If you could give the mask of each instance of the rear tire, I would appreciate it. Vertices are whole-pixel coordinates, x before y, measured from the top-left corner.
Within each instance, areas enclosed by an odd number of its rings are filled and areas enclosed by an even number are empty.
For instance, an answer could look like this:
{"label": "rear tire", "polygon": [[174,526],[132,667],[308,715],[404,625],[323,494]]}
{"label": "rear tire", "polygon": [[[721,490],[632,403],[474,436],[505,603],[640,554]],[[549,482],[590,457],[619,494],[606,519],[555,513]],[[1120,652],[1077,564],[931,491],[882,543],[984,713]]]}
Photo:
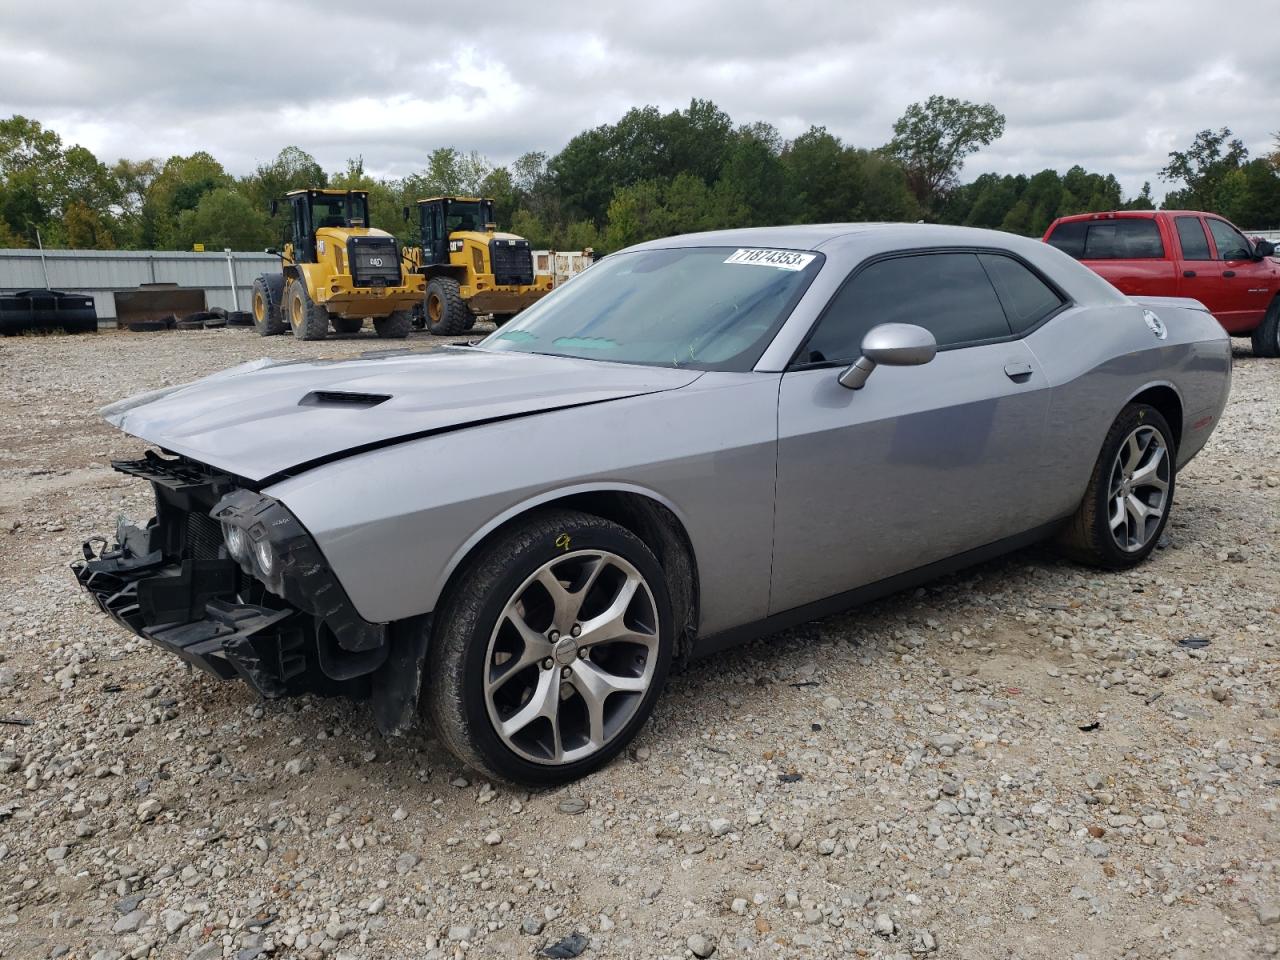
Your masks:
{"label": "rear tire", "polygon": [[360,332],[364,323],[364,318],[331,317],[330,321],[335,332],[339,334],[355,334]]}
{"label": "rear tire", "polygon": [[1275,358],[1280,357],[1280,297],[1276,297],[1272,302],[1261,324],[1252,333],[1251,337],[1252,349],[1255,356],[1266,358]]}
{"label": "rear tire", "polygon": [[260,336],[278,335],[284,332],[286,327],[282,309],[285,280],[283,275],[263,275],[256,278],[253,283],[251,312],[254,325]]}
{"label": "rear tire", "polygon": [[286,312],[295,337],[300,340],[323,340],[328,335],[330,316],[325,308],[314,303],[307,292],[304,282],[296,278],[290,281],[286,293]]}
{"label": "rear tire", "polygon": [[396,311],[386,317],[374,318],[374,326],[378,337],[390,339],[402,339],[407,337],[412,330],[413,320],[411,311]]}
{"label": "rear tire", "polygon": [[[1113,570],[1129,569],[1146,559],[1155,548],[1167,524],[1174,497],[1176,477],[1176,449],[1170,427],[1161,413],[1150,405],[1138,403],[1126,405],[1109,430],[1093,470],[1084,498],[1058,540],[1063,553],[1082,563]],[[1149,512],[1158,507],[1158,515]]]}
{"label": "rear tire", "polygon": [[[575,511],[549,510],[530,517],[499,536],[470,560],[438,610],[431,642],[428,705],[439,737],[461,761],[491,776],[531,786],[562,784],[594,771],[618,754],[646,721],[662,689],[670,663],[674,630],[672,611],[661,567],[648,547],[628,530],[601,518]],[[558,599],[542,585],[549,581],[560,584]]]}
{"label": "rear tire", "polygon": [[424,310],[428,329],[433,335],[444,336],[456,336],[464,334],[471,329],[475,321],[475,317],[461,297],[459,285],[456,281],[445,277],[435,277],[430,280],[426,288]]}

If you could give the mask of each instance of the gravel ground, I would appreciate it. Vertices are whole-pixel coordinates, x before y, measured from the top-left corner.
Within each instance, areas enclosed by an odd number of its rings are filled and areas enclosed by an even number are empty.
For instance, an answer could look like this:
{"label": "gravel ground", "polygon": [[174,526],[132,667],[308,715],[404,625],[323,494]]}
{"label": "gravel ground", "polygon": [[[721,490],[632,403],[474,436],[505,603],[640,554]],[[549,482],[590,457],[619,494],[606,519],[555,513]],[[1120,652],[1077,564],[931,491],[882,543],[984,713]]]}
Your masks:
{"label": "gravel ground", "polygon": [[[1276,645],[1280,635],[1280,364],[1237,352],[1232,404],[1208,449],[1184,472],[1167,541],[1147,565],[1127,574],[1099,575],[1036,549],[694,665],[673,677],[654,717],[627,754],[595,776],[564,789],[530,794],[462,770],[425,729],[395,741],[380,738],[365,707],[338,699],[259,704],[244,687],[196,675],[96,614],[65,568],[84,538],[112,527],[117,513],[148,516],[149,488],[103,466],[141,448],[94,417],[97,405],[260,356],[347,356],[383,346],[368,335],[315,345],[230,331],[30,338],[0,341],[0,725],[0,955],[6,957],[397,958],[530,956],[578,932],[583,957],[1249,958],[1280,953],[1280,759]],[[415,335],[413,349],[439,344]]]}

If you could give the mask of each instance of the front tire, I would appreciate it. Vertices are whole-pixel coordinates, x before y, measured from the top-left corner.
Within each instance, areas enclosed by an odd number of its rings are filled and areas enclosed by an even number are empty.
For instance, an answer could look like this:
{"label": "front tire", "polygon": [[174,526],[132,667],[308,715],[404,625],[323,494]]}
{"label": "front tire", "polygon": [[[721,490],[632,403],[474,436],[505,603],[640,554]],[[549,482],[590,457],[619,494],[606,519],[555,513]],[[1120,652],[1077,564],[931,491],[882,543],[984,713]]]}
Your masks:
{"label": "front tire", "polygon": [[1137,403],[1126,406],[1112,425],[1104,441],[1084,497],[1060,539],[1062,550],[1074,559],[1090,565],[1115,570],[1131,568],[1145,559],[1155,548],[1166,525],[1173,500],[1176,478],[1176,449],[1171,429],[1163,415],[1151,405]]}
{"label": "front tire", "polygon": [[289,284],[286,293],[287,316],[295,338],[302,340],[324,340],[329,331],[330,317],[326,309],[314,303],[306,290],[305,283],[298,279],[292,279]]}
{"label": "front tire", "polygon": [[663,686],[670,664],[674,631],[671,606],[661,568],[649,548],[628,530],[601,518],[574,511],[554,510],[537,514],[501,535],[475,557],[454,584],[435,621],[429,682],[429,710],[442,741],[463,762],[493,777],[531,786],[561,785],[597,769],[619,753],[646,721]]}
{"label": "front tire", "polygon": [[1261,324],[1252,332],[1251,339],[1252,349],[1255,356],[1266,358],[1275,358],[1280,357],[1280,297],[1276,297],[1271,304]]}
{"label": "front tire", "polygon": [[476,320],[467,305],[461,297],[459,283],[446,277],[434,277],[428,283],[425,294],[424,310],[427,327],[432,334],[442,336],[456,336],[464,334],[472,328]]}
{"label": "front tire", "polygon": [[286,328],[282,307],[283,303],[285,279],[282,275],[261,275],[253,281],[251,310],[254,326],[261,337],[282,334]]}
{"label": "front tire", "polygon": [[402,339],[408,337],[413,325],[413,319],[411,311],[396,311],[388,316],[374,319],[374,326],[378,337],[386,339]]}

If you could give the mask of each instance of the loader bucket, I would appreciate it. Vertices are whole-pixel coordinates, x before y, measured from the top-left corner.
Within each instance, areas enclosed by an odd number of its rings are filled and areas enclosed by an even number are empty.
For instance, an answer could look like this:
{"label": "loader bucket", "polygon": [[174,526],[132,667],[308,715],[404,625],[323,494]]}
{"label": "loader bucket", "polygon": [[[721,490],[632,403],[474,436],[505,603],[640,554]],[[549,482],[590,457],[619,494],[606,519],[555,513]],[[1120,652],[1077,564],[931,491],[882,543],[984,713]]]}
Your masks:
{"label": "loader bucket", "polygon": [[146,283],[133,290],[114,292],[114,298],[118,325],[133,330],[153,330],[163,328],[172,328],[176,320],[206,310],[206,294],[203,288],[183,288],[174,283]]}

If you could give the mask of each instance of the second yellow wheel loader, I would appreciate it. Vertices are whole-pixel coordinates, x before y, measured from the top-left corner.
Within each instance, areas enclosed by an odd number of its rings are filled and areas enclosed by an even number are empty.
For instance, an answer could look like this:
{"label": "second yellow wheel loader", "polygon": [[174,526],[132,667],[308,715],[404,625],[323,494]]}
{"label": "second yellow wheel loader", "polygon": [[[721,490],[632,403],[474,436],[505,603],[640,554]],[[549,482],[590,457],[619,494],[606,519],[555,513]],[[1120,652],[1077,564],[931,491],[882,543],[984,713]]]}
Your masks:
{"label": "second yellow wheel loader", "polygon": [[[416,202],[422,247],[405,249],[407,266],[426,280],[420,322],[435,335],[460,335],[470,330],[477,316],[491,315],[499,325],[552,290],[553,278],[548,275],[535,276],[530,241],[511,233],[498,232],[493,218],[494,201],[489,198],[459,197],[434,197]],[[407,221],[412,210],[406,206],[404,213]]]}

